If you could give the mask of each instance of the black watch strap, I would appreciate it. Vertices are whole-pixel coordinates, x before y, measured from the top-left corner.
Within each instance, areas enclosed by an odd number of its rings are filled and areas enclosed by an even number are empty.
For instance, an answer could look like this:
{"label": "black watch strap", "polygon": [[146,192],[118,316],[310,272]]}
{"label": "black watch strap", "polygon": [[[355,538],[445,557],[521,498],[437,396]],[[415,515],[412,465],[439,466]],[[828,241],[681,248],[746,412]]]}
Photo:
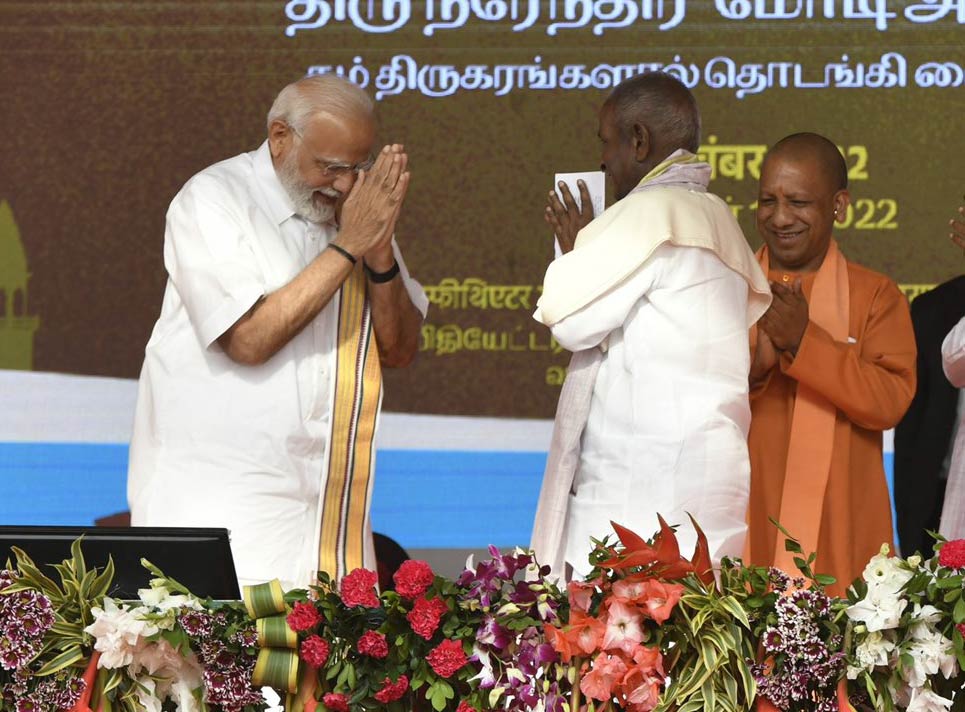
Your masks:
{"label": "black watch strap", "polygon": [[400,267],[398,261],[395,260],[392,267],[388,270],[384,272],[375,272],[363,261],[364,270],[369,280],[374,283],[379,284],[388,282],[395,278],[400,272]]}

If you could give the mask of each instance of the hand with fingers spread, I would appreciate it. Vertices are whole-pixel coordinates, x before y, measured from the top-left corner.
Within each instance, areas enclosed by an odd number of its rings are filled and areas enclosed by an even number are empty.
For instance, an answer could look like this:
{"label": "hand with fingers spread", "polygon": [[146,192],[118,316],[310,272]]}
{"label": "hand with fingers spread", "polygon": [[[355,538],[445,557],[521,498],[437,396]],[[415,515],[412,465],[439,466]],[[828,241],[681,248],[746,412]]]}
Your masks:
{"label": "hand with fingers spread", "polygon": [[951,228],[949,236],[954,243],[963,250],[963,254],[965,254],[965,206],[958,207],[958,212],[961,217],[958,219],[953,219],[948,222]]}
{"label": "hand with fingers spread", "polygon": [[802,291],[801,280],[797,279],[790,287],[777,283],[771,282],[773,298],[771,306],[758,322],[760,328],[769,338],[775,348],[780,351],[788,351],[795,355],[809,323],[809,308]]}
{"label": "hand with fingers spread", "polygon": [[339,234],[336,243],[356,257],[363,257],[370,266],[377,271],[390,267],[395,262],[392,254],[391,241],[395,227],[408,186],[410,177],[407,167],[407,156],[402,145],[394,144],[383,147],[370,171],[361,171],[341,209]]}
{"label": "hand with fingers spread", "polygon": [[578,232],[593,220],[593,213],[592,202],[585,181],[579,180],[578,184],[582,209],[577,204],[568,187],[562,181],[558,184],[563,197],[562,202],[555,191],[549,191],[547,205],[544,212],[544,219],[553,229],[563,254],[572,251]]}

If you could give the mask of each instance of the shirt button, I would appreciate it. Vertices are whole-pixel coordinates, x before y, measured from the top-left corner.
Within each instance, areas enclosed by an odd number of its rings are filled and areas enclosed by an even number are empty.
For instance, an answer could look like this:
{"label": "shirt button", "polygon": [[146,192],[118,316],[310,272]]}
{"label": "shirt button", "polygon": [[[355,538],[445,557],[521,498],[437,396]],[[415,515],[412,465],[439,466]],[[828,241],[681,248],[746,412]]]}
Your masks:
{"label": "shirt button", "polygon": [[786,274],[782,276],[782,281],[785,282],[785,283],[790,281],[790,276]]}

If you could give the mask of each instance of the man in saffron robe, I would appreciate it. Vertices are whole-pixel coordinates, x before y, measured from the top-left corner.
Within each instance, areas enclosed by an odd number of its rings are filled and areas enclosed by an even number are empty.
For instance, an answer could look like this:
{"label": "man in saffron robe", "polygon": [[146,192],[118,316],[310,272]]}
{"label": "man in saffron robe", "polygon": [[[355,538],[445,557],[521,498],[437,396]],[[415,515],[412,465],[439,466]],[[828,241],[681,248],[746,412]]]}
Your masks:
{"label": "man in saffron robe", "polygon": [[376,568],[368,515],[374,462],[374,437],[382,393],[381,366],[404,366],[414,357],[427,300],[420,286],[410,279],[392,234],[408,185],[407,157],[399,144],[386,146],[372,159],[376,128],[372,100],[360,88],[332,74],[302,79],[282,89],[268,115],[268,137],[259,149],[222,161],[192,177],[173,200],[168,212],[163,259],[169,276],[159,320],[148,343],[140,380],[129,466],[128,495],[134,525],[228,527],[239,580],[245,585],[278,577],[287,588],[310,583],[319,568],[337,577],[357,567]]}
{"label": "man in saffron robe", "polygon": [[843,221],[849,203],[846,163],[834,144],[818,134],[804,133],[786,137],[771,149],[762,165],[756,225],[766,244],[757,255],[771,282],[774,302],[752,332],[751,406],[752,420],[749,440],[752,476],[749,515],[749,559],[752,564],[777,566],[793,574],[797,572],[792,555],[785,551],[784,537],[768,519],[773,518],[799,540],[805,552],[818,551],[815,570],[838,579],[831,591],[840,596],[882,544],[892,542],[892,517],[882,460],[882,431],[896,425],[912,401],[916,380],[916,347],[907,301],[891,279],[844,259],[832,234],[835,221]]}
{"label": "man in saffron robe", "polygon": [[[657,528],[657,513],[680,528],[681,546],[692,549],[696,536],[686,517],[690,512],[706,531],[712,558],[740,554],[744,542],[749,470],[746,436],[750,418],[746,377],[750,363],[745,332],[765,310],[770,296],[766,280],[726,202],[706,191],[711,167],[697,159],[700,123],[696,102],[686,87],[669,75],[654,73],[632,78],[615,89],[599,113],[603,167],[615,186],[617,202],[591,223],[591,210],[580,211],[567,191],[564,204],[551,196],[546,216],[566,253],[549,265],[535,318],[550,327],[557,340],[574,354],[561,395],[533,533],[533,546],[539,560],[563,576],[569,566],[578,576],[587,574],[591,539],[612,534],[611,519],[646,536]],[[591,204],[583,188],[583,206]]]}

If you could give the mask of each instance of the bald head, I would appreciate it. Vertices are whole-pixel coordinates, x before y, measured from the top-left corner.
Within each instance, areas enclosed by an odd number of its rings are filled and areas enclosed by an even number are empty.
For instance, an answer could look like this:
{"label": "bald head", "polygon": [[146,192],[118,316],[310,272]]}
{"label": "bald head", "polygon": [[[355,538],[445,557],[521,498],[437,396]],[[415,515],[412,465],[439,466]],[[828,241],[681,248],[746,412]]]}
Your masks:
{"label": "bald head", "polygon": [[616,87],[607,99],[606,105],[613,108],[615,121],[624,133],[630,132],[635,124],[644,125],[649,132],[654,152],[663,155],[655,156],[657,163],[678,149],[684,149],[693,153],[697,153],[700,142],[700,116],[696,101],[688,88],[671,75],[659,72],[651,72],[632,77]]}
{"label": "bald head", "polygon": [[777,142],[767,154],[766,162],[779,158],[797,162],[810,161],[817,165],[833,191],[846,190],[848,182],[847,166],[843,156],[835,144],[825,137],[815,133],[806,132],[789,135]]}

